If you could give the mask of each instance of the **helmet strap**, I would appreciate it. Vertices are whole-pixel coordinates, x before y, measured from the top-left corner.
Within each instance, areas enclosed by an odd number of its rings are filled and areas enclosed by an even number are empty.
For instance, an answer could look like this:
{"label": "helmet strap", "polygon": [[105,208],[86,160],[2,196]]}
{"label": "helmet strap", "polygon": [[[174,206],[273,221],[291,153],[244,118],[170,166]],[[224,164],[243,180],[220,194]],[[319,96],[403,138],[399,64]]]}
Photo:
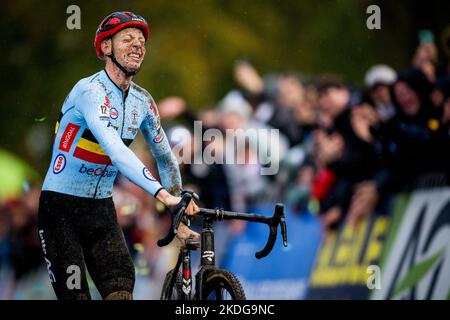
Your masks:
{"label": "helmet strap", "polygon": [[125,75],[125,76],[130,77],[128,76],[133,76],[138,72],[136,71],[132,71],[128,70],[122,65],[117,61],[113,53],[109,54],[111,55],[107,55],[112,61]]}

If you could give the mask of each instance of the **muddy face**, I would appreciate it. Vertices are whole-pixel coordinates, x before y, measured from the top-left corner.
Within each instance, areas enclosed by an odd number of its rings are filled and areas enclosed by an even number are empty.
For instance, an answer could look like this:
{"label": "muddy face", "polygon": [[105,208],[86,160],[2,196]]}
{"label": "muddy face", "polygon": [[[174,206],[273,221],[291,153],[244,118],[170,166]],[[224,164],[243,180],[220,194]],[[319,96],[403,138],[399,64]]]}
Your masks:
{"label": "muddy face", "polygon": [[122,30],[116,34],[112,38],[112,50],[115,57],[117,61],[129,71],[132,72],[137,73],[141,67],[146,51],[145,45],[146,43],[145,38],[141,30],[136,28],[127,28]]}

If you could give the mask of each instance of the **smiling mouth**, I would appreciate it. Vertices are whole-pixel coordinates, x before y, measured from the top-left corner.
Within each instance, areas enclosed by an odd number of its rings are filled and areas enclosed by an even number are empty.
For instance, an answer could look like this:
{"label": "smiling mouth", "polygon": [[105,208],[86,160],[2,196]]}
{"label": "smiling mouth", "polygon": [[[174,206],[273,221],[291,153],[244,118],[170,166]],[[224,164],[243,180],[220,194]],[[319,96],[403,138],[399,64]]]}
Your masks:
{"label": "smiling mouth", "polygon": [[136,60],[141,60],[139,59],[143,56],[141,54],[137,53],[129,53],[128,56],[129,57]]}

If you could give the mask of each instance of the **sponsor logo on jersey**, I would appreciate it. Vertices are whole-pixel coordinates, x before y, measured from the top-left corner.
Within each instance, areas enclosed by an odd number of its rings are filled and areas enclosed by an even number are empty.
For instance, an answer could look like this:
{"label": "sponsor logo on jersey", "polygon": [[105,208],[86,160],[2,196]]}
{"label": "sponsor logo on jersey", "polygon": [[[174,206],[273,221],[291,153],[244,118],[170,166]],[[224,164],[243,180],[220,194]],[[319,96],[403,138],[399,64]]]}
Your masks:
{"label": "sponsor logo on jersey", "polygon": [[85,129],[81,137],[78,142],[74,152],[73,156],[82,160],[97,164],[102,164],[106,165],[111,164],[111,161],[89,129]]}
{"label": "sponsor logo on jersey", "polygon": [[108,97],[109,96],[105,96],[105,100],[104,104],[109,110],[110,106],[110,101]]}
{"label": "sponsor logo on jersey", "polygon": [[66,128],[62,135],[59,146],[59,149],[63,151],[67,152],[69,151],[76,136],[80,128],[81,127],[72,123],[69,123]]}
{"label": "sponsor logo on jersey", "polygon": [[138,123],[138,120],[139,114],[136,108],[132,110],[131,113],[132,124],[135,125],[139,124]]}
{"label": "sponsor logo on jersey", "polygon": [[150,172],[145,166],[143,169],[143,174],[145,178],[151,181],[156,181],[156,180]]}
{"label": "sponsor logo on jersey", "polygon": [[107,127],[113,127],[117,132],[119,129],[119,127],[115,126],[110,122],[108,122]]}
{"label": "sponsor logo on jersey", "polygon": [[138,134],[137,133],[137,128],[135,127],[129,127],[128,126],[127,131],[132,133],[134,135]]}
{"label": "sponsor logo on jersey", "polygon": [[158,143],[159,143],[163,140],[164,136],[164,135],[163,131],[161,131],[154,137],[153,142]]}
{"label": "sponsor logo on jersey", "polygon": [[105,102],[101,105],[98,108],[98,112],[100,120],[109,120],[110,116],[110,102],[108,97],[106,95],[105,98]]}
{"label": "sponsor logo on jersey", "polygon": [[154,104],[152,103],[150,103],[150,110],[152,111],[153,115],[159,117],[158,111]]}
{"label": "sponsor logo on jersey", "polygon": [[109,177],[113,177],[116,175],[117,171],[115,170],[107,170],[106,167],[89,168],[83,164],[82,165],[78,171],[79,173],[88,175],[89,176],[96,176]]}
{"label": "sponsor logo on jersey", "polygon": [[53,168],[53,172],[54,174],[58,174],[63,171],[66,165],[66,159],[64,155],[62,154],[58,154],[55,159],[54,161]]}
{"label": "sponsor logo on jersey", "polygon": [[146,117],[146,118],[148,122],[154,130],[159,131],[161,127],[160,117],[158,116],[157,115],[156,120],[153,115],[148,114]]}
{"label": "sponsor logo on jersey", "polygon": [[[150,103],[150,105],[151,115],[150,113],[147,117],[147,119],[149,123],[153,123],[155,124],[155,125],[154,129],[159,131],[159,130],[161,127],[160,117],[157,109],[153,103]],[[154,123],[153,119],[154,116],[155,118],[156,116],[156,120]],[[152,118],[151,113],[153,116],[153,117]]]}
{"label": "sponsor logo on jersey", "polygon": [[110,118],[114,120],[118,118],[119,114],[118,110],[116,108],[112,107],[110,110]]}

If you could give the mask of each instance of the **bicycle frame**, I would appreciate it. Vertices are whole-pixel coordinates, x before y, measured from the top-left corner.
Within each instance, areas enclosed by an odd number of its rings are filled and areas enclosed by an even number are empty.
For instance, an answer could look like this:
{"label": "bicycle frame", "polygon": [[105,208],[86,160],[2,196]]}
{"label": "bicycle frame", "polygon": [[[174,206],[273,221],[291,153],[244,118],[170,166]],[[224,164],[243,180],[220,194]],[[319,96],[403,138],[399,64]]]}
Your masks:
{"label": "bicycle frame", "polygon": [[[195,296],[196,298],[200,297],[202,293],[201,291],[203,278],[206,274],[206,271],[210,271],[215,269],[215,259],[214,236],[214,232],[212,227],[213,221],[211,218],[205,217],[203,221],[201,236],[201,257],[200,270],[196,273]],[[170,288],[174,288],[177,273],[181,266],[182,282],[182,300],[192,300],[192,284],[191,261],[191,256],[190,251],[197,249],[198,241],[187,240],[186,247],[181,249],[179,254],[172,278],[170,282]]]}

